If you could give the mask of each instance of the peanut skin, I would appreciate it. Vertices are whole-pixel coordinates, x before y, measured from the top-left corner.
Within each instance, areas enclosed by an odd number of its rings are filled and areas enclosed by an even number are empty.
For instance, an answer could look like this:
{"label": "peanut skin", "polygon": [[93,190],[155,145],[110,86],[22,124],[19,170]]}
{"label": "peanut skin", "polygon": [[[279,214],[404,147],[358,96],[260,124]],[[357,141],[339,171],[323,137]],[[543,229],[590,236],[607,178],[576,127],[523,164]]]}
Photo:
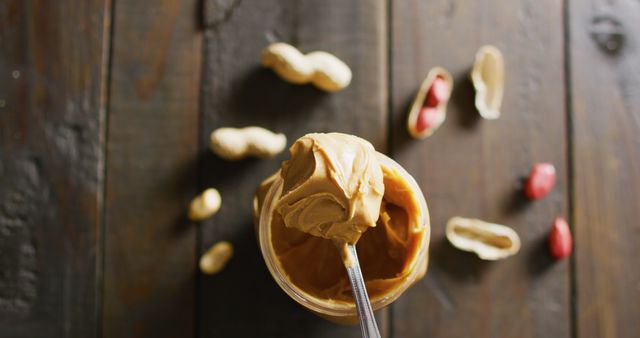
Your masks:
{"label": "peanut skin", "polygon": [[533,166],[524,186],[524,192],[527,198],[534,200],[543,198],[551,192],[556,182],[556,170],[552,163],[538,163]]}
{"label": "peanut skin", "polygon": [[238,160],[250,156],[265,158],[270,158],[281,152],[286,147],[286,136],[283,134],[277,134],[263,128],[254,126],[243,128],[220,128],[211,133],[210,140],[210,147],[212,151],[222,158],[229,160]]}
{"label": "peanut skin", "polygon": [[560,260],[567,257],[571,255],[572,249],[572,237],[571,232],[569,226],[567,222],[564,218],[560,217],[556,217],[552,226],[548,239],[549,250],[552,257],[557,260]]}
{"label": "peanut skin", "polygon": [[330,92],[337,91],[345,88],[350,84],[352,76],[351,71],[347,65],[335,56],[326,52],[318,51],[304,55],[297,48],[285,43],[274,43],[265,48],[262,55],[262,62],[263,66],[270,68],[284,80],[296,84],[305,84],[310,82],[320,89]]}

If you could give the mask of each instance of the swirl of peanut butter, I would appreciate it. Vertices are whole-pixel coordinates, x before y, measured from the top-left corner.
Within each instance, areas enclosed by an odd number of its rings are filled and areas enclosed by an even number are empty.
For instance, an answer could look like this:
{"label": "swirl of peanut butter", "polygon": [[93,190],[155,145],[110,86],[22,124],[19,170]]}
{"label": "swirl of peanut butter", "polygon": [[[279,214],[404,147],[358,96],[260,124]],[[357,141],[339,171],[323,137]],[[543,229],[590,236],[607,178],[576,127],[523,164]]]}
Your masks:
{"label": "swirl of peanut butter", "polygon": [[291,159],[283,163],[281,174],[283,181],[283,189],[280,200],[276,203],[276,210],[281,215],[286,227],[293,228],[312,235],[346,243],[354,244],[369,227],[374,227],[379,216],[384,187],[382,171],[373,146],[368,142],[356,136],[338,133],[319,134],[307,134],[296,141],[290,149]]}

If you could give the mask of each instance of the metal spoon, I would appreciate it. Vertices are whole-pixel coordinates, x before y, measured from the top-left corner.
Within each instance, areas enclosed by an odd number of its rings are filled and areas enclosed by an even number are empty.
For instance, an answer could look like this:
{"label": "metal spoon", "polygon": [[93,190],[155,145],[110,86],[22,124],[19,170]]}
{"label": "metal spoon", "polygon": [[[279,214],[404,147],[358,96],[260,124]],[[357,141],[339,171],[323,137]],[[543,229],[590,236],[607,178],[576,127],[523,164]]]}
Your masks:
{"label": "metal spoon", "polygon": [[351,284],[355,301],[363,338],[381,338],[364,282],[358,259],[355,245],[336,241],[335,244],[340,252],[344,264]]}

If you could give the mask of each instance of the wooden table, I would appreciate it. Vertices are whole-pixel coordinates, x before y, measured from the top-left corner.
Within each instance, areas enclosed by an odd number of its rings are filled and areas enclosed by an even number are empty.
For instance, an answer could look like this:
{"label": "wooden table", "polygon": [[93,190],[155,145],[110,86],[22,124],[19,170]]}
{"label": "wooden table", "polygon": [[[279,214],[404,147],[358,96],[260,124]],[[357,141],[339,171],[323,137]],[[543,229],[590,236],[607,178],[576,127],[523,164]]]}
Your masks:
{"label": "wooden table", "polygon": [[[640,208],[640,2],[629,0],[506,1],[418,0],[203,0],[126,1],[122,0],[0,1],[0,337],[359,337],[359,328],[333,325],[305,311],[278,288],[266,270],[251,226],[250,199],[258,182],[276,169],[286,153],[273,160],[222,161],[207,149],[209,132],[220,126],[261,125],[287,134],[290,141],[310,131],[339,131],[360,135],[407,167],[423,188],[431,210],[432,236],[429,275],[378,316],[384,337],[638,337],[640,330],[640,224],[636,213]],[[304,51],[327,50],[350,64],[355,75],[349,89],[328,95],[312,87],[289,85],[259,65],[260,51],[271,41],[287,41]],[[490,264],[451,247],[442,235],[445,222],[456,214],[512,225],[524,241],[518,256]],[[405,130],[407,108],[421,80],[433,66],[443,66],[454,75],[455,85],[446,123],[430,138],[421,142],[410,139]],[[479,119],[473,105],[473,93],[468,74],[477,48],[492,43],[506,54],[506,87],[502,118],[493,122]],[[521,180],[534,162],[550,161],[558,168],[558,184],[548,198],[531,203],[521,198]],[[566,216],[572,227],[576,248],[570,259],[554,263],[547,254],[546,237],[556,215]],[[185,219],[186,204],[199,190],[213,185],[223,196],[222,210],[212,219],[196,224]],[[223,273],[203,277],[195,266],[200,253],[218,240],[230,240],[237,252]]]}

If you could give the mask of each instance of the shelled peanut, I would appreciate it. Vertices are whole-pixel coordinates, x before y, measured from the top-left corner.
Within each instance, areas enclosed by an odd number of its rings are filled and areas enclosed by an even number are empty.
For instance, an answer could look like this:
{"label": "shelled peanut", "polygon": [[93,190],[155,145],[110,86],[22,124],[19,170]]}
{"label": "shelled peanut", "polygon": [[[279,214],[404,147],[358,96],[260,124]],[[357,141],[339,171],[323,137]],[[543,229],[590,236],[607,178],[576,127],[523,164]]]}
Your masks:
{"label": "shelled peanut", "polygon": [[546,196],[554,187],[556,180],[556,170],[552,163],[538,163],[533,166],[524,186],[524,192],[527,198],[532,199],[540,199]]}
{"label": "shelled peanut", "polygon": [[569,226],[567,222],[564,218],[560,217],[556,217],[552,225],[549,235],[548,239],[549,251],[552,257],[558,260],[568,257],[572,251],[572,237]]}

